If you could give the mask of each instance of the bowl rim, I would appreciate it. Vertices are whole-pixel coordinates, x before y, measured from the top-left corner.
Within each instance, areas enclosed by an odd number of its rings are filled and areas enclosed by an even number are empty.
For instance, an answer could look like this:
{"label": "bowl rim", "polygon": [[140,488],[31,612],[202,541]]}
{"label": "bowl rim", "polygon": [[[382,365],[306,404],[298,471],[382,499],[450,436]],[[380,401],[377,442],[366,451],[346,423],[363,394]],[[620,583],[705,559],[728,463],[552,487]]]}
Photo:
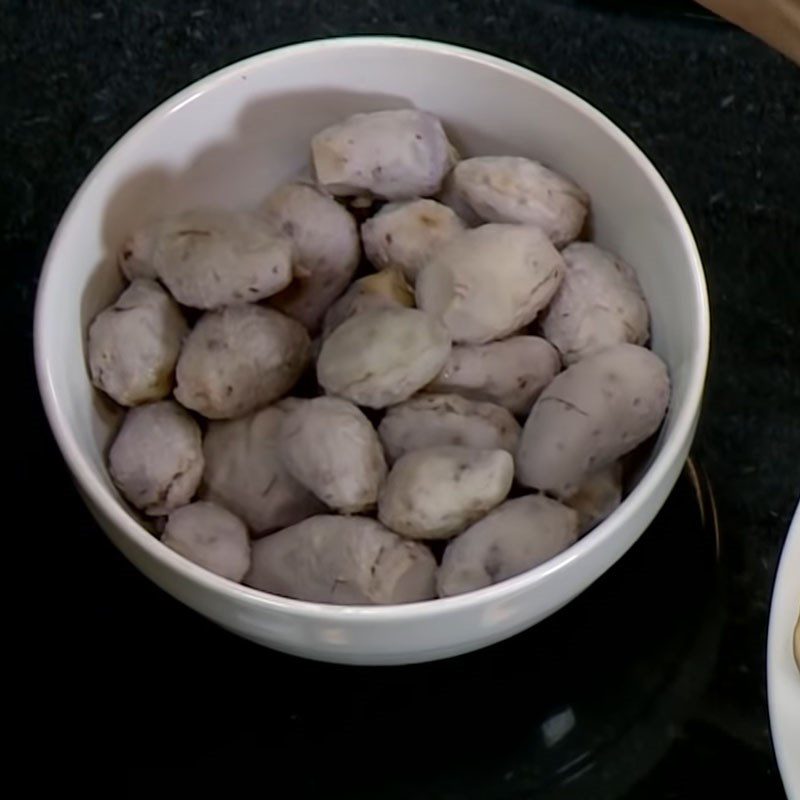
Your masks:
{"label": "bowl rim", "polygon": [[[168,98],[134,124],[99,160],[72,198],[60,220],[47,251],[39,279],[34,316],[34,356],[39,389],[48,421],[63,457],[82,490],[110,523],[157,561],[211,592],[232,596],[253,607],[285,613],[295,617],[333,622],[399,622],[479,608],[488,600],[498,601],[516,594],[569,566],[613,537],[617,528],[633,518],[664,479],[692,436],[705,385],[710,339],[710,312],[704,271],[693,234],[675,197],[657,169],[627,134],[585,99],[531,69],[482,52],[447,43],[411,37],[363,35],[305,41],[256,54],[207,75]],[[691,298],[697,321],[697,340],[689,370],[686,400],[676,413],[672,432],[635,488],[612,515],[565,551],[537,567],[493,585],[460,595],[402,604],[382,606],[346,606],[312,602],[279,596],[230,581],[193,563],[163,545],[128,512],[107,487],[96,478],[73,433],[52,381],[45,309],[52,303],[49,276],[56,268],[61,241],[84,196],[102,171],[142,133],[196,98],[220,86],[233,77],[315,51],[332,51],[364,48],[418,51],[472,62],[538,86],[583,114],[613,138],[642,170],[666,206],[689,255],[692,277]]]}
{"label": "bowl rim", "polygon": [[795,746],[800,746],[800,740],[794,731],[799,729],[791,725],[795,707],[800,708],[800,665],[795,663],[793,651],[793,636],[799,613],[795,589],[800,587],[800,496],[790,521],[788,532],[781,548],[770,601],[766,651],[768,712],[772,745],[786,794],[790,797],[800,797],[800,770],[794,750]]}

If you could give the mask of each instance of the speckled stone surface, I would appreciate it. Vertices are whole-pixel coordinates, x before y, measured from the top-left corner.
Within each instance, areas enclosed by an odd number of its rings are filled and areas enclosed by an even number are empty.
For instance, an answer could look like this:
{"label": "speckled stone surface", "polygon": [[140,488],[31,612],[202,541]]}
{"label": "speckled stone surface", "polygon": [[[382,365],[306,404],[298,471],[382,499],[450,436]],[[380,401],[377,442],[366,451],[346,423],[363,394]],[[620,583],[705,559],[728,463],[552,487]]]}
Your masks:
{"label": "speckled stone surface", "polygon": [[[0,3],[0,252],[3,320],[12,335],[12,365],[24,439],[23,479],[48,491],[28,533],[28,562],[59,566],[46,591],[62,592],[42,639],[59,663],[51,689],[66,706],[61,719],[78,713],[89,726],[79,746],[133,776],[151,751],[163,765],[169,736],[182,738],[181,758],[189,765],[229,735],[224,720],[250,726],[247,768],[235,770],[243,786],[268,788],[274,766],[251,742],[276,740],[311,771],[297,781],[298,792],[329,789],[328,796],[362,797],[342,779],[313,774],[315,754],[329,746],[322,730],[303,721],[303,685],[354,687],[341,669],[305,664],[240,641],[188,611],[149,584],[107,542],[85,511],[60,460],[40,408],[32,372],[31,316],[38,272],[50,237],[69,199],[101,155],[143,114],[189,82],[242,57],[292,41],[351,33],[392,33],[441,39],[485,50],[536,69],[588,99],[630,134],[660,169],[686,212],[706,265],[713,316],[713,350],[708,392],[695,450],[713,482],[722,527],[724,622],[715,651],[714,675],[679,728],[655,773],[625,790],[627,798],[708,797],[710,788],[746,789],[747,797],[781,797],[771,752],[765,698],[765,651],[768,604],[778,556],[800,486],[800,71],[758,42],[720,23],[691,17],[620,12],[617,5],[551,1],[369,0],[331,2],[162,0],[56,3]],[[448,723],[437,716],[437,690],[430,685],[477,662],[459,658],[436,672],[387,671],[377,687],[430,697],[420,705],[420,725],[447,735]],[[456,753],[449,752],[438,768],[452,778],[447,784],[423,778],[409,797],[472,797]],[[351,769],[358,771],[359,741],[381,736],[380,696],[359,696],[357,703],[376,705],[374,730],[341,730],[333,717],[326,735],[353,740]],[[530,790],[512,766],[487,787],[484,797],[528,797]],[[502,652],[518,658],[520,645],[500,646],[490,663],[498,668],[468,690],[486,693],[503,674]],[[415,748],[412,729],[407,749],[386,751],[384,777],[407,770]],[[475,715],[476,740],[498,738]],[[509,705],[509,720],[521,712],[522,697]],[[377,782],[373,797],[389,796]]]}

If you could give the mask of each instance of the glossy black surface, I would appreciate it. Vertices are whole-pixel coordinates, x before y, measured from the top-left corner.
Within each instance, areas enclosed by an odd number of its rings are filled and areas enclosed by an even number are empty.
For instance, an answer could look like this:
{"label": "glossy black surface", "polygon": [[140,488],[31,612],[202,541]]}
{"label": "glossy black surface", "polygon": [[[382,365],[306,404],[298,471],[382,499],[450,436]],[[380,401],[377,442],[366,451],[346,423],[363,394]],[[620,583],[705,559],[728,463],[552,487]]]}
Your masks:
{"label": "glossy black surface", "polygon": [[555,0],[564,4],[579,7],[585,7],[610,11],[624,11],[644,15],[673,15],[690,17],[696,19],[704,18],[709,19],[716,19],[715,15],[704,7],[690,0]]}
{"label": "glossy black surface", "polygon": [[[353,798],[461,797],[617,798],[646,776],[668,752],[711,679],[724,618],[714,511],[705,481],[691,466],[656,522],[625,559],[568,607],[532,630],[486,650],[444,662],[392,668],[335,667],[276,656],[269,659],[269,682],[281,690],[251,699],[266,714],[264,729],[255,734],[250,708],[206,709],[215,727],[223,723],[232,733],[223,741],[198,743],[189,737],[169,749],[169,762],[178,761],[180,776],[202,773],[208,762],[227,763],[269,751],[271,778],[309,793],[316,791]],[[202,673],[189,678],[177,697],[193,702],[204,684]],[[183,713],[161,733],[186,731],[186,719],[200,710],[179,707]],[[161,754],[152,768],[136,771],[142,787],[166,764]],[[233,662],[215,674],[217,680],[246,664]],[[177,698],[166,686],[159,692],[166,704]],[[650,797],[646,783],[629,797]],[[302,769],[308,759],[316,763],[313,770]],[[358,768],[344,769],[355,758]]]}
{"label": "glossy black surface", "polygon": [[[12,525],[7,535],[23,542],[23,575],[33,572],[35,589],[21,601],[37,641],[29,648],[39,672],[24,697],[40,743],[53,742],[85,779],[102,769],[138,788],[136,796],[158,796],[170,780],[152,772],[170,764],[174,780],[278,796],[458,798],[609,797],[645,798],[782,797],[770,747],[765,697],[766,620],[775,564],[800,487],[800,254],[800,158],[800,72],[759,43],[719,22],[564,0],[337,2],[220,2],[148,0],[140,3],[0,3],[0,244],[2,319],[12,337],[9,394],[16,413],[6,454],[29,497],[21,536]],[[695,453],[712,478],[719,510],[723,552],[719,563],[684,482],[661,521],[596,588],[537,629],[486,651],[440,664],[388,670],[359,670],[314,664],[272,653],[219,630],[151,586],[106,542],[77,497],[42,418],[31,367],[31,313],[37,275],[49,238],[71,195],[100,156],[137,118],[190,81],[246,55],[291,41],[360,31],[411,34],[474,46],[529,66],[585,96],[633,136],[670,183],[695,232],[707,270],[714,325],[712,367]],[[296,793],[273,794],[281,778],[294,780]],[[40,615],[26,611],[37,597],[45,608]]]}

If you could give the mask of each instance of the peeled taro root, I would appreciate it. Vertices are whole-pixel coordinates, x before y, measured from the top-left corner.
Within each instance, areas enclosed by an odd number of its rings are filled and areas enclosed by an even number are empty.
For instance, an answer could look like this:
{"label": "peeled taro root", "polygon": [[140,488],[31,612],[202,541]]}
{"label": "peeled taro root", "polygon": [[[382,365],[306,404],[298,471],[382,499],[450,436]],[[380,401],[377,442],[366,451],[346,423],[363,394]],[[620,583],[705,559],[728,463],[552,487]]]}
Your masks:
{"label": "peeled taro root", "polygon": [[454,180],[454,172],[452,169],[444,179],[441,190],[436,196],[437,201],[452,209],[465,224],[469,227],[475,227],[479,226],[485,222],[474,210],[468,203],[461,193],[456,187]]}
{"label": "peeled taro root", "polygon": [[117,259],[118,266],[125,277],[130,281],[140,278],[150,279],[154,280],[158,277],[154,265],[154,256],[161,220],[156,220],[143,225],[126,238],[118,252]]}
{"label": "peeled taro root", "polygon": [[378,517],[381,522],[395,532],[411,539],[447,539],[459,533],[505,499],[512,485],[514,469],[512,456],[506,450],[484,450],[455,446],[441,446],[411,451],[399,458],[390,471],[379,495]]}
{"label": "peeled taro root", "polygon": [[415,309],[395,308],[358,314],[337,327],[324,342],[317,363],[317,379],[327,393],[346,398],[359,405],[374,408],[382,408],[405,400],[433,379],[448,357],[451,346],[450,337],[444,326],[430,315]]}
{"label": "peeled taro root", "polygon": [[458,163],[451,174],[451,192],[457,194],[483,221],[534,225],[542,229],[556,246],[560,247],[577,238],[583,227],[589,207],[589,196],[577,184],[530,159],[510,156],[484,156],[464,160]]}
{"label": "peeled taro root", "polygon": [[246,527],[242,521],[222,507],[210,502],[198,501],[172,511],[168,517],[161,541],[168,547],[193,562],[216,574],[239,583],[250,568],[250,544]]}
{"label": "peeled taro root", "polygon": [[171,399],[137,407],[128,411],[110,449],[108,458],[110,475],[123,496],[134,506],[150,516],[163,515],[190,502],[200,482],[204,464],[200,428],[193,418]]}
{"label": "peeled taro root", "polygon": [[177,364],[175,398],[185,406],[213,419],[229,418],[242,415],[274,402],[290,390],[300,376],[310,357],[310,339],[304,327],[299,323],[274,310],[254,305],[237,305],[204,314],[186,339]]}
{"label": "peeled taro root", "polygon": [[579,516],[579,535],[583,535],[609,516],[620,505],[622,498],[622,462],[616,461],[586,477],[576,492],[567,498],[563,499],[564,504],[576,510]]}
{"label": "peeled taro root", "polygon": [[88,363],[93,384],[122,405],[129,406],[164,398],[171,392],[175,366],[188,327],[177,305],[157,282],[147,279],[136,279],[122,293],[113,305],[101,312],[90,325],[88,339]]}
{"label": "peeled taro root", "polygon": [[291,525],[321,512],[324,508],[314,495],[292,477],[285,468],[279,452],[279,437],[281,428],[289,412],[306,401],[290,399],[237,419],[210,423],[203,444],[205,464],[201,494],[204,498],[223,505],[244,521],[254,536],[260,536]]}
{"label": "peeled taro root", "polygon": [[649,310],[634,270],[619,258],[591,243],[575,242],[561,251],[565,262],[564,278],[541,322],[542,332],[559,350],[565,363],[570,364],[606,347],[625,342],[641,345],[649,338]]}
{"label": "peeled taro root", "polygon": [[422,544],[405,540],[368,518],[321,515],[312,518],[260,540],[253,545],[251,569],[243,581],[248,585],[272,593],[315,602],[349,605],[387,604],[419,601],[434,598],[436,563],[430,551]]}
{"label": "peeled taro root", "polygon": [[289,413],[282,427],[280,438],[280,455],[288,472],[329,507],[345,514],[353,514],[365,511],[376,504],[379,490],[387,471],[382,448],[378,435],[365,415],[353,403],[333,397],[319,397],[301,403]]}
{"label": "peeled taro root", "polygon": [[389,408],[378,426],[378,434],[383,444],[387,459],[391,463],[410,451],[443,445],[459,445],[481,449],[503,449],[514,455],[521,431],[519,424],[507,410],[491,403],[473,401],[453,394],[418,394],[406,401]]}
{"label": "peeled taro root", "polygon": [[323,339],[327,336],[344,321],[359,313],[382,310],[389,308],[414,307],[414,294],[399,271],[394,269],[387,269],[378,273],[366,276],[354,282],[345,294],[330,307],[325,316],[323,331]]}
{"label": "peeled taro root", "polygon": [[153,256],[154,271],[179,303],[198,309],[213,309],[232,304],[257,301],[275,294],[287,286],[292,279],[292,241],[265,221],[251,214],[208,209],[199,209],[164,218],[158,226]]}
{"label": "peeled taro root", "polygon": [[438,250],[419,273],[416,284],[416,298],[418,307],[442,320],[450,332],[454,342],[478,344],[505,337],[531,322],[553,297],[561,281],[564,267],[563,259],[542,231],[532,226],[489,224],[464,232]]}
{"label": "peeled taro root", "polygon": [[440,597],[456,595],[482,588],[499,582],[542,564],[569,547],[578,539],[578,514],[572,509],[542,495],[529,495],[504,502],[448,544],[437,575],[437,589]]}
{"label": "peeled taro root", "polygon": [[418,199],[413,201],[388,204],[361,226],[361,234],[366,256],[375,268],[381,270],[392,268],[401,270],[405,278],[413,284],[419,271],[432,254],[466,228],[465,224],[449,207],[430,199]]}
{"label": "peeled taro root", "polygon": [[317,182],[334,195],[369,194],[392,201],[433,195],[439,190],[442,180],[453,164],[454,153],[439,120],[433,114],[412,109],[403,109],[356,114],[321,131],[313,137],[311,144],[313,164]]}
{"label": "peeled taro root", "polygon": [[290,238],[294,246],[293,269],[294,279],[290,285],[270,299],[270,305],[303,324],[311,333],[317,330],[327,309],[347,287],[359,262],[360,248],[357,226],[351,214],[331,197],[315,186],[302,183],[290,183],[275,190],[265,201],[260,210],[261,216]]}
{"label": "peeled taro root", "polygon": [[480,345],[455,345],[440,374],[426,387],[426,391],[457,393],[465,397],[492,402],[517,415],[527,414],[538,396],[560,370],[561,362],[557,350],[545,339],[534,336],[513,336],[507,339]]}
{"label": "peeled taro root", "polygon": [[601,351],[574,364],[558,375],[538,398],[524,426],[516,458],[516,479],[524,485],[565,497],[572,495],[590,474],[612,463],[644,441],[657,430],[666,412],[670,394],[670,383],[666,365],[654,352],[632,344],[621,344]]}

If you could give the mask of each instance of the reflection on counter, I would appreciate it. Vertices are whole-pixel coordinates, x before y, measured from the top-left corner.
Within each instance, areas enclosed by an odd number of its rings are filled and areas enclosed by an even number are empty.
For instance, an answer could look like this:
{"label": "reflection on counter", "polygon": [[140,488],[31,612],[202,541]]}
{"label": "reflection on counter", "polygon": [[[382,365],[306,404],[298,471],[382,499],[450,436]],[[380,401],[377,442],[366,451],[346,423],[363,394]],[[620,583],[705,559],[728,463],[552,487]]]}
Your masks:
{"label": "reflection on counter", "polygon": [[[709,486],[701,470],[691,462],[653,525],[625,557],[584,594],[538,626],[501,644],[459,658],[407,667],[363,668],[333,666],[272,654],[268,686],[276,687],[262,696],[274,723],[269,728],[213,745],[200,754],[188,744],[182,753],[178,742],[171,750],[171,763],[182,763],[181,776],[203,775],[203,764],[268,758],[270,783],[290,781],[298,793],[317,790],[334,797],[399,799],[430,797],[478,800],[527,797],[608,800],[621,797],[659,762],[678,735],[692,705],[710,680],[722,626],[718,530]],[[151,781],[149,769],[137,776]]]}

